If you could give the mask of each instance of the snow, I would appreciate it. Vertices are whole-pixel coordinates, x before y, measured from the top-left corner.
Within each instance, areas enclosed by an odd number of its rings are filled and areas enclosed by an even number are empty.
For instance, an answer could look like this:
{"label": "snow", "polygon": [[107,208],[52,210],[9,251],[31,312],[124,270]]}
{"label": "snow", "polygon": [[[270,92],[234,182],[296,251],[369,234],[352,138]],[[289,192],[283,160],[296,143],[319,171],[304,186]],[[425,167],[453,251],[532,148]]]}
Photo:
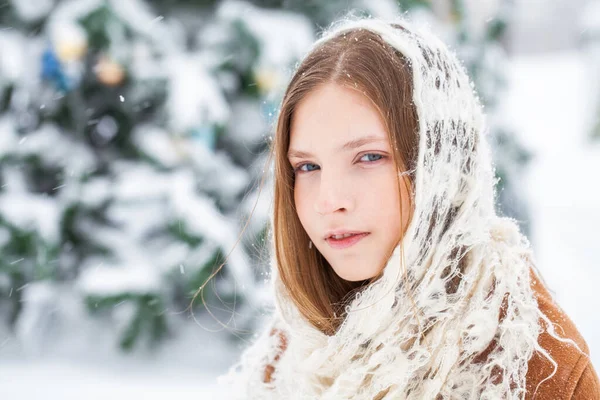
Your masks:
{"label": "snow", "polygon": [[53,0],[11,0],[11,4],[14,8],[17,14],[21,20],[29,22],[33,22],[38,20],[42,18],[48,14],[54,5],[55,1]]}
{"label": "snow", "polygon": [[0,118],[0,158],[2,158],[14,151],[14,148],[19,139],[15,132],[13,119],[8,116],[4,116]]}
{"label": "snow", "polygon": [[215,153],[211,152],[203,143],[196,141],[189,141],[182,150],[189,161],[194,165],[202,179],[198,184],[206,193],[216,193],[226,207],[236,207],[237,203],[236,197],[241,194],[245,190],[250,178],[248,172],[239,166],[233,163],[229,154],[220,150]]}
{"label": "snow", "polygon": [[21,76],[24,68],[26,58],[23,49],[25,47],[26,43],[25,37],[19,32],[7,31],[0,31],[0,48],[2,48],[3,55],[0,59],[0,83],[4,83],[3,81],[13,82],[18,80]]}
{"label": "snow", "polygon": [[[252,215],[247,230],[253,233],[256,233],[264,228],[265,224],[272,214],[273,210],[272,206],[274,193],[273,188],[272,174],[271,171],[266,171],[264,182],[257,182],[256,187],[257,185],[258,190],[249,194],[242,202],[240,205],[240,210],[244,215],[244,217]],[[261,157],[257,162],[257,167],[264,167],[266,161],[265,157]],[[262,188],[259,187],[262,183]]]}
{"label": "snow", "polygon": [[311,23],[307,18],[299,14],[286,11],[261,9],[245,2],[239,1],[227,0],[220,5],[216,13],[219,18],[233,21],[242,20],[252,35],[260,41],[261,51],[259,55],[258,68],[275,66],[284,68],[289,67],[302,56],[314,39]]}
{"label": "snow", "polygon": [[[379,18],[386,18],[392,15],[395,15],[398,11],[398,5],[396,1],[390,0],[371,1],[363,0],[357,4],[357,9],[364,9],[368,10],[369,14],[374,17]],[[411,11],[414,12],[414,10]]]}
{"label": "snow", "polygon": [[230,115],[229,107],[214,80],[205,69],[199,56],[180,54],[169,57],[167,66],[169,73],[169,83],[167,107],[169,114],[169,126],[175,133],[182,133],[194,128],[199,127],[212,121],[214,123],[224,123]]}
{"label": "snow", "polygon": [[510,62],[510,88],[504,101],[504,117],[513,123],[522,140],[535,154],[521,186],[525,191],[530,202],[532,229],[531,241],[536,257],[538,267],[559,304],[574,322],[590,346],[592,363],[600,366],[600,319],[597,311],[600,305],[597,286],[600,280],[598,234],[600,223],[600,187],[597,175],[600,170],[600,141],[591,142],[589,129],[593,108],[589,106],[593,98],[588,88],[592,72],[585,64],[585,54],[573,51],[526,57],[522,56]]}
{"label": "snow", "polygon": [[80,189],[82,189],[78,194],[78,199],[81,203],[90,208],[97,207],[108,199],[111,192],[111,189],[113,182],[107,178],[103,177],[93,177]]}
{"label": "snow", "polygon": [[113,327],[93,321],[82,308],[69,297],[64,297],[64,291],[56,290],[54,294],[55,312],[64,314],[68,310],[72,315],[62,320],[63,324],[53,328],[63,330],[50,347],[42,340],[36,347],[36,352],[31,352],[31,344],[6,340],[0,331],[0,394],[3,398],[26,399],[60,399],[64,400],[95,399],[161,399],[179,396],[201,399],[213,399],[222,398],[223,389],[217,386],[216,377],[224,373],[235,359],[238,345],[233,345],[227,340],[228,332],[209,332],[204,326],[212,325],[210,319],[196,315],[200,319],[198,324],[183,323],[173,329],[175,339],[152,351],[138,350],[135,356],[119,353],[112,341],[114,335],[110,332]]}
{"label": "snow", "polygon": [[128,67],[133,77],[142,81],[156,79],[154,80],[164,79],[166,75],[162,63],[158,62],[154,59],[152,45],[144,40],[136,39],[132,39],[131,46],[128,50],[131,52],[131,59],[130,64]]}
{"label": "snow", "polygon": [[151,165],[120,161],[113,164],[113,169],[117,175],[113,189],[115,197],[122,201],[134,203],[140,201],[160,198],[166,196],[170,187],[169,175],[164,173],[157,172]]}
{"label": "snow", "polygon": [[126,1],[114,0],[110,0],[110,5],[112,9],[118,15],[135,31],[143,36],[151,39],[158,47],[162,51],[172,53],[179,53],[185,46],[183,37],[179,37],[175,34],[174,29],[170,29],[169,25],[163,22],[163,18],[154,15],[149,4],[141,0],[132,0]]}
{"label": "snow", "polygon": [[124,265],[120,266],[105,266],[101,265],[83,271],[78,279],[78,284],[81,290],[87,295],[108,296],[116,296],[124,294],[149,294],[158,292],[161,286],[161,282],[158,276],[152,273],[147,266]]}
{"label": "snow", "polygon": [[242,145],[249,147],[264,141],[265,132],[268,130],[266,121],[257,107],[255,102],[247,98],[242,98],[235,100],[231,107],[232,110],[231,117],[227,123],[227,131],[229,135]]}
{"label": "snow", "polygon": [[73,174],[78,177],[85,174],[95,167],[95,158],[89,147],[78,141],[72,139],[70,135],[66,135],[62,132],[60,127],[53,123],[45,123],[37,130],[26,135],[26,140],[19,143],[15,143],[12,151],[23,157],[30,156],[39,156],[45,164],[55,166],[62,166]]}
{"label": "snow", "polygon": [[4,193],[0,193],[0,214],[8,223],[25,231],[35,231],[40,233],[46,243],[55,243],[59,237],[59,227],[60,211],[57,203],[51,199],[41,195],[8,191]]}
{"label": "snow", "polygon": [[196,372],[181,368],[168,369],[141,365],[132,370],[127,370],[122,367],[112,369],[91,365],[80,365],[62,361],[44,361],[34,364],[24,361],[16,361],[9,364],[0,364],[0,385],[3,397],[18,399],[47,399],[78,400],[84,398],[88,400],[125,399],[163,400],[173,398],[218,399],[221,391],[215,383],[211,373]]}
{"label": "snow", "polygon": [[211,237],[225,250],[233,249],[228,256],[228,267],[241,290],[251,304],[255,302],[255,294],[252,290],[254,281],[247,257],[239,247],[234,247],[239,234],[238,225],[234,220],[223,216],[217,209],[212,198],[192,196],[188,193],[194,189],[191,185],[191,177],[186,174],[181,173],[174,177],[173,204],[175,212],[179,219],[185,221],[191,231],[203,237]]}
{"label": "snow", "polygon": [[596,35],[596,40],[600,39],[599,38],[600,32],[600,2],[596,1],[589,1],[584,10],[581,14],[581,18],[582,34],[592,36]]}
{"label": "snow", "polygon": [[138,149],[142,151],[147,155],[167,167],[175,167],[179,162],[181,157],[176,148],[175,139],[171,137],[164,129],[152,124],[138,124],[134,129],[132,135],[132,140]]}

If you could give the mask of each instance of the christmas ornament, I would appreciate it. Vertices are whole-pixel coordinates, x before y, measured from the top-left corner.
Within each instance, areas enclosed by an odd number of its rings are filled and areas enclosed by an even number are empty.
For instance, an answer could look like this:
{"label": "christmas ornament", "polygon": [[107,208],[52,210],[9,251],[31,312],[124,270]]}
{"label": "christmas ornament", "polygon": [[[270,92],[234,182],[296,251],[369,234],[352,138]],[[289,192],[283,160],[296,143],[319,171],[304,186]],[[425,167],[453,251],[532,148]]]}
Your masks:
{"label": "christmas ornament", "polygon": [[123,82],[125,75],[125,71],[123,67],[118,63],[113,60],[109,57],[105,55],[100,57],[98,62],[94,68],[94,72],[96,76],[100,82],[107,86],[117,86]]}
{"label": "christmas ornament", "polygon": [[81,60],[87,52],[88,44],[87,34],[85,32],[82,27],[76,24],[62,23],[52,25],[50,29],[50,37],[58,57],[63,63],[67,63]]}
{"label": "christmas ornament", "polygon": [[50,81],[55,85],[58,90],[65,92],[71,89],[71,83],[60,62],[53,48],[49,47],[42,53],[42,66],[41,71],[42,79]]}
{"label": "christmas ornament", "polygon": [[273,90],[277,86],[280,81],[280,74],[276,70],[264,68],[259,68],[254,74],[254,78],[256,82],[258,88],[261,93],[267,93]]}

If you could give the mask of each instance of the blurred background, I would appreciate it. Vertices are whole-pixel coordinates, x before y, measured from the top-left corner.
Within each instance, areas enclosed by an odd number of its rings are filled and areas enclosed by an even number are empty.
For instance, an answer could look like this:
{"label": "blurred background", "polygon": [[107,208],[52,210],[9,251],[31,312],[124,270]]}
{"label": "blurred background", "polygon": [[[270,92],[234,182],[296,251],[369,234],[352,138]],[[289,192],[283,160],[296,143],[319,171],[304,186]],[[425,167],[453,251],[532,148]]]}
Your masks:
{"label": "blurred background", "polygon": [[[459,56],[468,69],[485,106],[498,176],[498,212],[516,218],[532,243],[538,265],[553,294],[587,340],[596,369],[600,368],[600,325],[598,292],[600,241],[600,0],[343,0],[321,1],[277,0],[0,0],[0,398],[41,399],[161,398],[166,395],[192,396],[196,399],[220,398],[216,377],[225,372],[271,310],[266,232],[270,211],[271,182],[266,157],[281,96],[294,67],[323,28],[346,14],[386,17],[404,13],[412,20],[429,25]],[[193,303],[194,293],[228,257],[225,265]]]}

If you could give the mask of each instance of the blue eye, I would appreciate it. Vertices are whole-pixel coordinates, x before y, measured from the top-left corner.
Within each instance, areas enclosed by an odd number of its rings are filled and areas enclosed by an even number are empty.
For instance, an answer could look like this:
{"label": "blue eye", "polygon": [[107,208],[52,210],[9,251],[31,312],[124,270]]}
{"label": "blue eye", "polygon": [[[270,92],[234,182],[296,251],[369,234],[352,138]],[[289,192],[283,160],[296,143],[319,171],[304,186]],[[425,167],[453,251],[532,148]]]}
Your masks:
{"label": "blue eye", "polygon": [[[295,167],[293,173],[304,173],[311,172],[319,168],[318,165],[309,163],[304,163]],[[360,160],[363,160],[363,158],[368,157],[368,159],[362,162],[373,163],[379,161],[385,157],[384,155],[375,153],[367,153],[361,156]],[[306,165],[309,169],[303,169]]]}
{"label": "blue eye", "polygon": [[372,162],[377,161],[383,158],[383,155],[374,153],[367,153],[362,156],[361,159],[366,156],[371,156],[380,157],[374,160],[368,160]]}
{"label": "blue eye", "polygon": [[310,172],[313,170],[307,170],[301,169],[305,166],[315,166],[315,164],[305,163],[296,167],[294,171],[295,172],[299,171],[304,172]]}

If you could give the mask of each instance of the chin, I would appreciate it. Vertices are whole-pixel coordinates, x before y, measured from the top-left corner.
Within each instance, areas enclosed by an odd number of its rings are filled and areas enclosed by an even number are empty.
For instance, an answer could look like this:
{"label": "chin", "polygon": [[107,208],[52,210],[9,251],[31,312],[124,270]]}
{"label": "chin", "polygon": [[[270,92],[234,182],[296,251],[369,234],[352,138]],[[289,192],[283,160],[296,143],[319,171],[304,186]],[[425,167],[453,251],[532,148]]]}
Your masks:
{"label": "chin", "polygon": [[375,272],[371,273],[365,273],[363,270],[362,273],[361,273],[349,271],[338,271],[334,269],[334,270],[339,277],[347,281],[352,282],[357,282],[367,280],[372,278],[377,275],[376,274]]}

